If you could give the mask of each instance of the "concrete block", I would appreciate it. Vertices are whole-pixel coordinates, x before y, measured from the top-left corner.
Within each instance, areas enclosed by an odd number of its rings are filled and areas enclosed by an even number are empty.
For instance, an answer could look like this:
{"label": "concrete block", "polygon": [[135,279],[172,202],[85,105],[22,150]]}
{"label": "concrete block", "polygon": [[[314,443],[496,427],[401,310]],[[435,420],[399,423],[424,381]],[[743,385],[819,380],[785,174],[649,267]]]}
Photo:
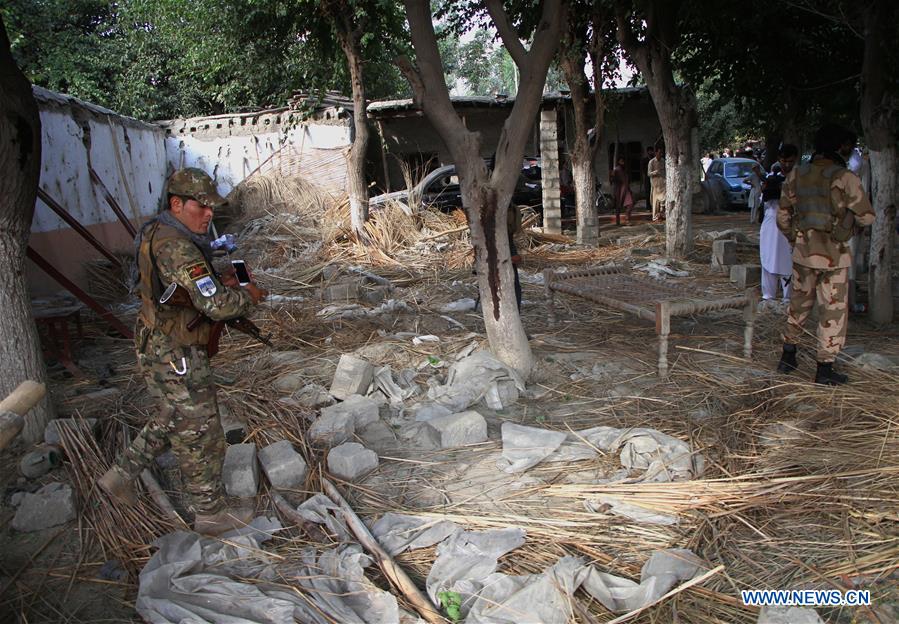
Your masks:
{"label": "concrete block", "polygon": [[28,493],[23,496],[11,524],[14,529],[25,532],[37,531],[63,524],[75,518],[76,514],[74,494],[72,489],[69,485],[61,483],[52,483],[43,487],[35,493]]}
{"label": "concrete block", "polygon": [[220,421],[225,437],[226,441],[229,445],[242,443],[247,436],[247,428],[246,423],[239,419],[231,410],[226,403],[222,402],[219,405],[219,413]]}
{"label": "concrete block", "polygon": [[320,417],[313,423],[309,430],[310,437],[316,442],[331,445],[339,444],[352,437],[355,431],[379,420],[379,410],[378,403],[369,397],[354,394],[337,404],[322,408]]}
{"label": "concrete block", "polygon": [[355,442],[349,442],[336,447],[329,451],[327,459],[329,472],[345,480],[354,480],[364,475],[378,467],[378,455],[374,452]]}
{"label": "concrete block", "polygon": [[427,421],[426,425],[435,433],[439,440],[442,448],[450,448],[479,443],[487,440],[487,425],[483,416],[475,411],[471,410],[446,416],[438,417]]}
{"label": "concrete block", "polygon": [[256,448],[254,443],[233,444],[227,448],[223,468],[223,480],[226,492],[229,496],[242,497],[252,497],[257,494],[259,483],[259,468],[256,458]]}
{"label": "concrete block", "polygon": [[333,303],[338,303],[358,299],[360,295],[360,285],[356,282],[342,282],[323,287],[321,291],[321,297],[324,302]]}
{"label": "concrete block", "polygon": [[371,363],[348,354],[343,354],[340,358],[332,380],[330,392],[335,398],[343,400],[354,394],[365,394],[371,384],[375,370]]}
{"label": "concrete block", "polygon": [[391,291],[391,287],[388,285],[376,285],[364,291],[364,300],[371,305],[378,305],[389,298]]}
{"label": "concrete block", "polygon": [[741,289],[745,289],[760,284],[761,274],[761,267],[758,265],[733,265],[730,269],[730,281],[734,283]]}
{"label": "concrete block", "polygon": [[89,429],[93,435],[97,435],[99,428],[99,421],[95,418],[78,419],[74,418],[57,418],[49,421],[45,427],[44,436],[44,440],[45,444],[61,446],[61,439],[59,431],[60,427],[76,430],[82,427]]}
{"label": "concrete block", "polygon": [[736,264],[737,260],[737,242],[733,240],[714,240],[712,248],[712,252],[711,265],[712,269],[722,272],[727,271],[726,267]]}
{"label": "concrete block", "polygon": [[296,452],[289,440],[283,440],[265,447],[259,451],[259,459],[263,470],[272,486],[278,488],[295,488],[300,486],[304,483],[307,471],[307,466],[302,456]]}
{"label": "concrete block", "polygon": [[342,443],[354,435],[355,429],[354,418],[351,413],[341,411],[330,413],[325,413],[329,408],[324,408],[322,413],[309,428],[308,433],[313,442],[330,446]]}

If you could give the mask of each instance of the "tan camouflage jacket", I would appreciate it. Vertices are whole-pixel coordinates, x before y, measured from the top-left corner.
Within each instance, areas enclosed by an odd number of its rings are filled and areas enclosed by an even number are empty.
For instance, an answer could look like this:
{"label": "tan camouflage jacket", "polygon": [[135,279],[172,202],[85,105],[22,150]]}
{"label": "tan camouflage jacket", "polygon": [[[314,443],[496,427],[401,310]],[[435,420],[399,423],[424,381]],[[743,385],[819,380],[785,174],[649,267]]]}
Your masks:
{"label": "tan camouflage jacket", "polygon": [[[208,338],[209,322],[200,323],[196,329],[190,330],[187,326],[199,312],[214,321],[232,319],[246,315],[253,306],[252,298],[244,289],[224,287],[196,244],[179,231],[167,225],[161,224],[148,233],[139,255],[142,305],[140,320],[146,328],[166,334],[172,341],[174,346],[205,345]],[[155,300],[158,294],[153,292],[153,273],[156,269],[162,290],[175,282],[187,291],[194,309],[162,304]]]}
{"label": "tan camouflage jacket", "polygon": [[[847,268],[851,266],[851,255],[849,251],[848,243],[834,241],[827,232],[813,230],[797,231],[791,260],[796,264],[815,269],[826,269]],[[837,210],[849,210],[854,213],[856,227],[865,227],[873,222],[875,214],[858,176],[844,168],[833,176],[831,187],[831,202]],[[789,240],[793,234],[792,226],[793,208],[798,202],[795,186],[797,169],[795,167],[788,175],[783,185],[777,219],[778,228]],[[827,167],[833,164],[832,160],[822,158],[812,162],[813,166]]]}

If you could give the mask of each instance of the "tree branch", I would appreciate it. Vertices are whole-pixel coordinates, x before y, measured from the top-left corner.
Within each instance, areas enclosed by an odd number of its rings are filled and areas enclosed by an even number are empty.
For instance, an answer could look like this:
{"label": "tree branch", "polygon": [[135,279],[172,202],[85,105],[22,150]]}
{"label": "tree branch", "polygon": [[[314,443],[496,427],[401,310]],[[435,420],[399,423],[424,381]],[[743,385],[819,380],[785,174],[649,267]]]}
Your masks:
{"label": "tree branch", "polygon": [[471,134],[464,126],[452,105],[443,73],[443,68],[430,10],[429,0],[403,0],[407,17],[418,66],[418,80],[409,81],[414,91],[417,89],[419,104],[437,131],[446,143],[455,160],[462,158],[462,144]]}
{"label": "tree branch", "polygon": [[413,102],[421,109],[425,90],[421,77],[418,71],[412,64],[409,58],[405,56],[399,56],[394,59],[394,63],[409,83],[413,93]]}
{"label": "tree branch", "polygon": [[488,12],[506,49],[521,72],[526,67],[528,59],[528,53],[521,43],[517,32],[502,5],[502,0],[485,0],[485,5]]}

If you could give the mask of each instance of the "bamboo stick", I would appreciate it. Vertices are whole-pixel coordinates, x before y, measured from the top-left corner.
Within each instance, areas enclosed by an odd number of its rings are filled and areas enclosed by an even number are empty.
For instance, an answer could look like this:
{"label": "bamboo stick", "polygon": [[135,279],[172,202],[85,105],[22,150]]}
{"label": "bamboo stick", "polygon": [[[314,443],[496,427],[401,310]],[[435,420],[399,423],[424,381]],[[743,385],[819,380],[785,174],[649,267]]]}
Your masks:
{"label": "bamboo stick", "polygon": [[376,560],[385,575],[403,594],[407,598],[418,613],[428,622],[432,624],[445,624],[447,621],[430,601],[412,581],[406,573],[380,545],[333,484],[323,477],[322,483],[325,493],[339,506],[347,524],[361,544]]}

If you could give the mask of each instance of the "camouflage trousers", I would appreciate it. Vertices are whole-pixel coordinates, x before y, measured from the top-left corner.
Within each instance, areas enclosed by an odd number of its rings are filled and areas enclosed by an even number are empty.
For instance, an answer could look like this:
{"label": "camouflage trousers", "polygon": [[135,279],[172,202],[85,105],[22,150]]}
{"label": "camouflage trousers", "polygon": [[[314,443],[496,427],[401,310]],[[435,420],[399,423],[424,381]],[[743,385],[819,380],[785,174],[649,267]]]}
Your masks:
{"label": "camouflage trousers", "polygon": [[173,347],[167,336],[139,327],[136,338],[139,367],[150,392],[159,408],[120,457],[118,463],[132,479],[137,478],[142,470],[148,467],[158,455],[170,448],[177,458],[188,497],[190,512],[204,514],[216,513],[225,506],[222,482],[222,467],[225,451],[225,442],[219,419],[215,386],[211,367],[205,349],[193,347]]}
{"label": "camouflage trousers", "polygon": [[793,264],[792,291],[786,328],[783,338],[786,344],[799,344],[804,324],[814,308],[818,317],[817,334],[817,354],[816,358],[818,362],[833,362],[843,347],[846,337],[848,313],[848,268],[843,268],[830,270],[814,269],[800,265]]}

